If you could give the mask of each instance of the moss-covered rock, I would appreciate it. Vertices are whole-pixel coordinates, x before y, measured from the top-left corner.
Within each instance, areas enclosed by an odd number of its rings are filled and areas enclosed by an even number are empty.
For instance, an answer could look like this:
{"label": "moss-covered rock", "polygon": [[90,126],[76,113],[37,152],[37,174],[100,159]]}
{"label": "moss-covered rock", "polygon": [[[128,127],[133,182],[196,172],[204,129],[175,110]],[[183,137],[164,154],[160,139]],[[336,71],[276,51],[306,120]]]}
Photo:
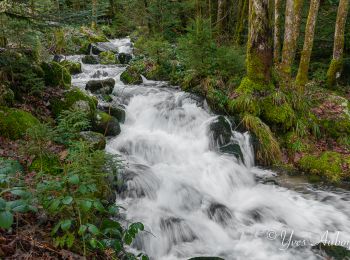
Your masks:
{"label": "moss-covered rock", "polygon": [[91,55],[87,55],[82,58],[82,62],[85,64],[98,64],[99,62],[99,61],[98,57]]}
{"label": "moss-covered rock", "polygon": [[262,115],[261,115],[263,120],[271,125],[278,126],[279,129],[283,129],[287,130],[291,128],[292,127],[295,120],[295,114],[293,109],[287,102],[283,102],[280,104],[277,103],[272,100],[274,99],[270,96],[262,100],[260,105],[262,108]]}
{"label": "moss-covered rock", "polygon": [[86,94],[79,89],[77,88],[73,88],[75,89],[70,90],[65,93],[63,98],[59,99],[54,99],[50,101],[51,105],[51,109],[55,117],[56,116],[57,117],[62,111],[71,109],[72,108],[76,108],[86,110],[87,108],[87,111],[91,117],[93,117],[95,113],[98,101],[97,100],[97,99]]}
{"label": "moss-covered rock", "polygon": [[79,62],[74,62],[66,60],[63,61],[59,63],[63,66],[73,75],[81,73],[82,71],[81,63]]}
{"label": "moss-covered rock", "polygon": [[327,151],[319,155],[305,155],[298,163],[299,168],[304,171],[310,174],[311,177],[320,177],[320,179],[326,180],[332,182],[338,182],[344,178],[346,178],[350,173],[350,156],[341,154],[336,152]]}
{"label": "moss-covered rock", "polygon": [[318,123],[321,127],[325,133],[334,138],[337,138],[350,135],[350,104],[347,99],[340,96],[331,95],[327,95],[327,97],[322,101],[320,105],[312,110]]}
{"label": "moss-covered rock", "polygon": [[[350,259],[350,251],[346,248],[341,246],[330,244],[319,243],[319,244],[313,246],[312,249],[322,253],[320,254],[326,258],[324,259],[328,259],[341,260]],[[343,241],[338,241],[341,242]]]}
{"label": "moss-covered rock", "polygon": [[141,84],[143,81],[141,76],[138,72],[134,67],[130,66],[122,73],[120,77],[121,81],[125,84]]}
{"label": "moss-covered rock", "polygon": [[40,124],[39,120],[30,113],[19,109],[3,107],[0,107],[0,135],[15,140],[20,138],[25,135],[27,130],[35,125]]}
{"label": "moss-covered rock", "polygon": [[119,53],[118,55],[118,59],[121,64],[128,64],[132,59],[132,55],[127,53]]}
{"label": "moss-covered rock", "polygon": [[106,51],[99,53],[99,56],[98,54],[100,61],[100,63],[105,65],[114,64],[118,63],[118,60],[115,54],[111,51]]}
{"label": "moss-covered rock", "polygon": [[98,111],[93,122],[93,131],[103,134],[106,136],[115,136],[119,135],[121,131],[120,126],[118,120],[114,117],[104,112],[100,111]]}
{"label": "moss-covered rock", "polygon": [[59,173],[61,170],[59,158],[55,155],[53,154],[49,154],[44,156],[43,157],[34,159],[29,168],[30,171],[40,172],[47,173],[51,173],[51,174],[55,173]]}
{"label": "moss-covered rock", "polygon": [[106,145],[106,140],[103,134],[91,131],[82,131],[84,132],[80,132],[80,139],[88,143],[93,149],[97,150],[101,150],[105,149]]}
{"label": "moss-covered rock", "polygon": [[44,78],[45,80],[46,85],[55,87],[59,87],[65,89],[69,89],[71,85],[71,76],[69,72],[65,67],[60,64],[56,62],[52,62],[48,63],[42,63],[42,65],[41,66],[45,74]]}
{"label": "moss-covered rock", "polygon": [[0,83],[0,106],[9,106],[13,104],[15,96],[13,91],[8,87],[5,85]]}
{"label": "moss-covered rock", "polygon": [[118,119],[119,122],[124,123],[125,121],[126,116],[126,112],[125,112],[124,108],[117,105],[103,105],[105,106],[101,106],[100,109],[105,112]]}
{"label": "moss-covered rock", "polygon": [[107,78],[109,79],[99,80],[91,80],[87,82],[85,89],[97,94],[104,94],[108,95],[112,93],[114,88],[115,82],[116,81],[112,78]]}

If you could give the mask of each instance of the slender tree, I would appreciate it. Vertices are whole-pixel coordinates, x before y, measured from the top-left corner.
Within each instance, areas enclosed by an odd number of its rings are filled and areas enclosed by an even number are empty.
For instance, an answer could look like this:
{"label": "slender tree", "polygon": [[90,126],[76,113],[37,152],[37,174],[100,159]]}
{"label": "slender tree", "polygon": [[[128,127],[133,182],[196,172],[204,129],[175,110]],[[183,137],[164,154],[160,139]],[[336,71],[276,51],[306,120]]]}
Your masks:
{"label": "slender tree", "polygon": [[216,20],[217,25],[217,29],[219,33],[222,32],[224,22],[225,10],[225,0],[218,0],[217,17],[217,22]]}
{"label": "slender tree", "polygon": [[346,21],[347,14],[348,10],[349,0],[340,0],[338,7],[338,9],[336,21],[334,38],[333,57],[327,72],[327,82],[329,86],[333,86],[335,83],[337,78],[340,77],[343,65],[344,40],[344,36]]}
{"label": "slender tree", "polygon": [[300,29],[302,8],[303,4],[303,0],[287,0],[286,4],[285,19],[285,26],[284,39],[282,53],[281,69],[282,75],[286,76],[287,80],[291,75],[291,68],[294,61],[297,46],[297,42],[299,34]]}
{"label": "slender tree", "polygon": [[305,31],[305,36],[304,43],[297,75],[296,80],[297,85],[305,85],[308,79],[308,74],[310,59],[312,51],[314,38],[315,28],[320,1],[321,0],[311,0],[309,10]]}
{"label": "slender tree", "polygon": [[234,40],[237,45],[240,45],[242,42],[242,35],[244,28],[245,23],[248,11],[249,0],[240,0],[239,2],[240,6],[239,8],[235,31]]}
{"label": "slender tree", "polygon": [[274,61],[275,65],[278,65],[280,60],[280,54],[281,44],[280,40],[281,34],[281,16],[280,12],[281,6],[281,0],[275,0],[274,5]]}

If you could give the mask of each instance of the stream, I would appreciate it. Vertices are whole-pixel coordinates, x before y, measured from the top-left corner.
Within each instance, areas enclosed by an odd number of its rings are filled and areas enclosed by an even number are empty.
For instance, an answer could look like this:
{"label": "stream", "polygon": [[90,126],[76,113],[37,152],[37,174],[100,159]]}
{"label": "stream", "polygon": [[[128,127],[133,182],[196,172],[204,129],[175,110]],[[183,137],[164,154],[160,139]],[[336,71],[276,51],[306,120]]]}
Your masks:
{"label": "stream", "polygon": [[[219,119],[208,107],[206,102],[165,82],[156,82],[145,79],[142,85],[124,85],[120,80],[120,75],[127,67],[122,65],[91,65],[83,64],[83,72],[73,77],[72,84],[84,89],[86,82],[92,79],[114,78],[116,82],[113,93],[113,102],[123,105],[126,111],[126,121],[121,126],[121,135],[109,139],[106,150],[111,153],[120,155],[125,164],[120,176],[125,183],[118,189],[116,204],[125,208],[122,212],[128,222],[143,222],[146,231],[139,234],[132,245],[131,251],[147,253],[150,259],[159,260],[187,259],[197,256],[216,256],[229,260],[237,259],[272,260],[324,259],[318,252],[311,249],[312,245],[321,242],[341,243],[349,249],[350,243],[350,192],[340,189],[314,186],[302,180],[281,180],[274,172],[262,169],[254,165],[254,154],[248,133],[240,133],[232,131],[231,142],[241,148],[243,158],[237,159],[235,155],[218,151],[210,126]],[[133,53],[130,39],[111,40],[120,52]],[[71,60],[80,61],[82,56],[67,56]]]}

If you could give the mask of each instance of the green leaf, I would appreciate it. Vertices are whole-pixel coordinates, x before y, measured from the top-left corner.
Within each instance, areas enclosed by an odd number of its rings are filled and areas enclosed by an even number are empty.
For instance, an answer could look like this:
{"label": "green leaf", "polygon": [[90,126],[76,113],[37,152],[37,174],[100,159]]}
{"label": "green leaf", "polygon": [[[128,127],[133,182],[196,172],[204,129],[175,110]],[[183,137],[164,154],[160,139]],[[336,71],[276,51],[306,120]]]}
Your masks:
{"label": "green leaf", "polygon": [[27,198],[31,196],[31,192],[30,194],[29,192],[19,188],[15,188],[11,190],[11,194],[22,197],[23,198]]}
{"label": "green leaf", "polygon": [[51,232],[51,236],[52,235],[56,234],[59,228],[60,228],[61,222],[60,220],[54,227]]}
{"label": "green leaf", "polygon": [[88,231],[94,235],[98,235],[100,231],[99,230],[95,225],[91,224],[86,224],[88,227]]}
{"label": "green leaf", "polygon": [[3,228],[7,229],[11,227],[13,223],[13,216],[11,212],[7,211],[1,211],[0,214],[0,227]]}
{"label": "green leaf", "polygon": [[81,209],[86,212],[90,210],[92,206],[92,202],[89,200],[81,200],[79,204]]}
{"label": "green leaf", "polygon": [[80,235],[83,235],[86,231],[87,230],[87,226],[85,225],[81,225],[78,231],[79,236]]}
{"label": "green leaf", "polygon": [[109,214],[114,215],[118,214],[119,212],[119,207],[115,205],[111,205],[113,206],[110,206],[108,210]]}
{"label": "green leaf", "polygon": [[91,247],[95,249],[97,246],[97,240],[94,238],[93,238],[89,240],[89,242],[91,246]]}
{"label": "green leaf", "polygon": [[18,206],[17,206],[12,209],[13,212],[17,212],[24,213],[29,211],[29,208],[27,204],[23,204]]}
{"label": "green leaf", "polygon": [[71,184],[76,185],[79,183],[79,178],[78,174],[75,174],[73,175],[68,178],[68,182]]}
{"label": "green leaf", "polygon": [[128,233],[126,233],[124,237],[124,242],[128,245],[130,245],[132,243],[133,237]]}
{"label": "green leaf", "polygon": [[6,201],[2,198],[0,198],[0,210],[4,210],[6,206]]}
{"label": "green leaf", "polygon": [[101,212],[104,212],[105,210],[105,209],[103,205],[100,201],[96,200],[98,201],[94,201],[94,205],[95,209]]}
{"label": "green leaf", "polygon": [[66,232],[67,231],[69,230],[72,224],[72,220],[68,219],[68,220],[61,221],[61,229]]}
{"label": "green leaf", "polygon": [[141,259],[142,260],[149,260],[149,257],[147,255],[143,255]]}
{"label": "green leaf", "polygon": [[66,244],[68,248],[71,248],[73,246],[75,239],[75,238],[74,234],[70,233],[68,233],[66,239]]}
{"label": "green leaf", "polygon": [[67,196],[62,199],[62,203],[65,205],[67,205],[72,204],[70,203],[74,200],[73,199],[71,196]]}
{"label": "green leaf", "polygon": [[58,199],[54,199],[51,203],[48,209],[49,211],[53,212],[57,210],[60,205],[61,201]]}

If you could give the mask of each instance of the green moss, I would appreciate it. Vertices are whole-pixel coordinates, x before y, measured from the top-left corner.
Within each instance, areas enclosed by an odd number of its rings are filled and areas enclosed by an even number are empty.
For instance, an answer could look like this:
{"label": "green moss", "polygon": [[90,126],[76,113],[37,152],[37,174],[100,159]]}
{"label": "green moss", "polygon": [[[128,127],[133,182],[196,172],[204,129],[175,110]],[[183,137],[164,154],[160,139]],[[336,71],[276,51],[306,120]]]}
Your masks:
{"label": "green moss", "polygon": [[260,91],[273,90],[274,88],[272,84],[267,84],[260,81],[254,81],[252,80],[248,77],[244,77],[241,82],[240,86],[236,89],[236,92],[240,94],[252,94],[256,91]]}
{"label": "green moss", "polygon": [[60,99],[55,99],[51,101],[51,106],[53,114],[57,117],[63,110],[68,110],[74,107],[77,103],[82,101],[86,103],[88,106],[89,111],[88,112],[92,117],[95,113],[97,105],[97,99],[86,94],[79,89],[75,88],[65,93],[64,98]]}
{"label": "green moss", "polygon": [[241,95],[235,99],[229,99],[228,102],[228,110],[230,114],[244,113],[246,112],[250,114],[255,116],[259,116],[261,111],[260,110],[259,102],[256,99],[253,95],[249,94],[243,94]]}
{"label": "green moss", "polygon": [[337,73],[340,73],[342,69],[343,63],[343,59],[338,60],[332,59],[331,63],[330,64],[329,68],[327,72],[327,84],[329,87],[333,87],[335,85],[337,76]]}
{"label": "green moss", "polygon": [[343,172],[343,166],[346,165],[350,166],[350,156],[343,155],[336,152],[327,151],[318,156],[314,155],[306,155],[300,160],[298,164],[300,169],[312,175],[320,176],[321,178],[331,182],[338,182],[350,172]]}
{"label": "green moss", "polygon": [[121,81],[125,84],[140,84],[143,82],[142,79],[141,75],[138,72],[134,67],[130,66],[122,73],[120,77]]}
{"label": "green moss", "polygon": [[99,55],[101,65],[102,64],[108,65],[111,64],[115,64],[117,63],[117,59],[114,53],[110,51],[105,51],[107,52],[101,52]]}
{"label": "green moss", "polygon": [[30,171],[40,172],[47,173],[59,173],[60,171],[60,162],[57,156],[52,154],[48,154],[50,155],[46,155],[41,158],[36,158],[31,164],[29,168]]}
{"label": "green moss", "polygon": [[3,107],[0,107],[0,135],[15,140],[23,137],[28,129],[35,125],[40,124],[39,120],[31,114],[25,111],[19,109]]}
{"label": "green moss", "polygon": [[256,159],[262,164],[269,165],[277,163],[281,161],[282,154],[280,148],[279,144],[275,138],[269,127],[257,117],[246,113],[243,117],[242,122],[246,129],[250,131],[256,139],[257,141],[255,149],[256,155]]}
{"label": "green moss", "polygon": [[262,113],[262,118],[268,123],[272,125],[278,126],[280,128],[289,130],[292,127],[295,120],[295,115],[294,111],[290,105],[286,102],[284,102],[281,104],[276,104],[271,96],[269,96],[261,101]]}
{"label": "green moss", "polygon": [[51,62],[49,63],[42,63],[42,65],[41,66],[45,74],[45,83],[50,86],[63,88],[64,89],[69,89],[71,85],[71,76],[68,70],[63,66],[56,62]]}
{"label": "green moss", "polygon": [[92,55],[87,55],[82,58],[82,62],[85,64],[98,64],[99,62],[98,58]]}
{"label": "green moss", "polygon": [[77,62],[67,61],[69,60],[65,60],[59,63],[66,68],[72,75],[81,73],[82,72],[81,63]]}

